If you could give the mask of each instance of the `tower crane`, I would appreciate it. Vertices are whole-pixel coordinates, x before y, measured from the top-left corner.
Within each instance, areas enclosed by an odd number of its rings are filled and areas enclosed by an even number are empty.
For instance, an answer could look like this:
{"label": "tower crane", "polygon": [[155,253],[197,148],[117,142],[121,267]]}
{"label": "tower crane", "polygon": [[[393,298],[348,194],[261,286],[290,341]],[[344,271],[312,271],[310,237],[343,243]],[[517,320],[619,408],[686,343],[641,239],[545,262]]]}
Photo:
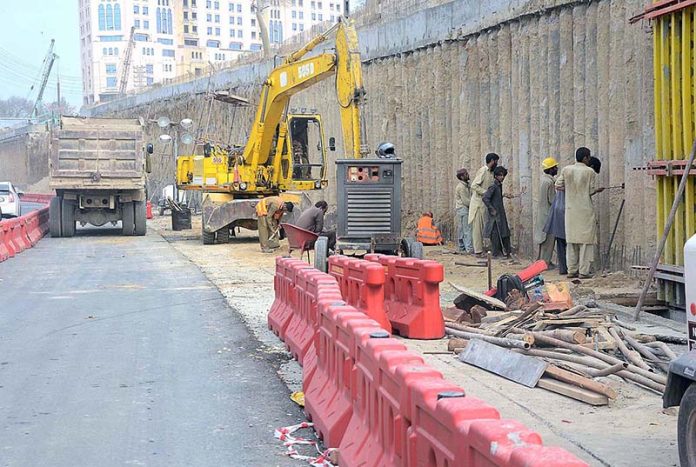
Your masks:
{"label": "tower crane", "polygon": [[119,86],[119,94],[125,94],[127,89],[128,80],[131,63],[132,52],[134,48],[135,43],[134,36],[135,31],[135,27],[131,27],[128,45],[125,51],[121,69],[121,74]]}
{"label": "tower crane", "polygon": [[58,56],[53,51],[55,39],[51,39],[48,51],[43,63],[42,76],[38,94],[30,115],[32,117],[36,117],[38,112],[43,104],[43,95],[54,63]]}

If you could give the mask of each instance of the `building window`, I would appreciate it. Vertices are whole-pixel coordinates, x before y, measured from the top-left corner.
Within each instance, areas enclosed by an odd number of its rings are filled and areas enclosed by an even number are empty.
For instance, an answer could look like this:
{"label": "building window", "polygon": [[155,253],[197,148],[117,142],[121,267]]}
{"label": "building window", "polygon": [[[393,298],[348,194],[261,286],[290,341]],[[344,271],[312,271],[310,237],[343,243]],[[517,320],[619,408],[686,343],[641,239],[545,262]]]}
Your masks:
{"label": "building window", "polygon": [[303,0],[298,0],[298,5],[301,7],[303,7]]}
{"label": "building window", "polygon": [[208,27],[207,29],[207,33],[208,35],[212,35],[213,33],[213,29],[212,27]]}
{"label": "building window", "polygon": [[165,57],[175,57],[175,50],[169,49],[163,49],[162,51],[162,55]]}
{"label": "building window", "polygon": [[116,74],[117,70],[117,68],[115,64],[106,64],[106,73],[111,75]]}
{"label": "building window", "polygon": [[235,37],[236,33],[235,29],[230,29],[230,37]]}
{"label": "building window", "polygon": [[319,21],[323,21],[323,14],[321,13],[318,14],[318,19]]}
{"label": "building window", "polygon": [[184,33],[189,33],[189,25],[184,25],[183,27]]}
{"label": "building window", "polygon": [[214,9],[218,11],[220,6],[219,1],[215,1],[214,4]]}
{"label": "building window", "polygon": [[241,26],[242,24],[242,17],[240,16],[241,17],[237,17],[237,25]]}
{"label": "building window", "polygon": [[256,19],[253,19],[252,17],[251,22],[251,26],[255,27],[256,25]]}
{"label": "building window", "polygon": [[147,42],[149,38],[147,34],[137,33],[135,34],[134,35],[134,40],[137,41],[142,41]]}
{"label": "building window", "polygon": [[237,4],[237,12],[240,13],[242,12],[242,6],[241,4]]}
{"label": "building window", "polygon": [[102,31],[106,30],[106,22],[105,9],[105,5],[101,4],[98,7],[98,25],[100,31]]}
{"label": "building window", "polygon": [[153,74],[154,72],[154,68],[153,64],[147,64],[146,67],[146,74]]}
{"label": "building window", "polygon": [[147,77],[146,78],[146,84],[149,86],[153,85],[154,81],[153,77],[149,76]]}
{"label": "building window", "polygon": [[311,7],[312,9],[316,9],[316,3],[315,1],[311,1]]}
{"label": "building window", "polygon": [[239,29],[237,32],[237,38],[242,38],[243,36],[243,30]]}
{"label": "building window", "polygon": [[214,48],[219,48],[220,44],[220,41],[214,40],[208,40],[206,44],[207,47]]}
{"label": "building window", "polygon": [[312,21],[316,21],[316,13],[311,13],[311,17]]}
{"label": "building window", "polygon": [[296,5],[296,0],[292,0],[291,3],[291,4],[294,8]]}
{"label": "building window", "polygon": [[210,9],[212,6],[212,0],[207,0],[206,3],[206,8]]}
{"label": "building window", "polygon": [[234,3],[229,3],[228,10],[229,12],[234,11],[235,5],[234,7]]}
{"label": "building window", "polygon": [[109,30],[113,30],[113,8],[111,4],[107,4],[106,9],[106,29]]}
{"label": "building window", "polygon": [[139,12],[139,7],[138,5],[134,5],[133,10],[134,14],[138,14]]}
{"label": "building window", "polygon": [[115,42],[124,40],[122,35],[110,35],[108,36],[99,36],[100,41],[105,42]]}
{"label": "building window", "polygon": [[134,27],[136,28],[140,28],[140,20],[136,20],[138,19],[134,20]]}
{"label": "building window", "polygon": [[108,51],[107,48],[103,48],[103,55],[107,55]]}
{"label": "building window", "polygon": [[294,19],[296,19],[296,15],[297,13],[294,9],[291,13],[291,17]]}
{"label": "building window", "polygon": [[187,20],[189,19],[189,15],[187,11],[186,10],[183,14],[184,19]]}
{"label": "building window", "polygon": [[184,7],[188,7],[188,0],[183,0],[183,5]]}
{"label": "building window", "polygon": [[117,82],[117,78],[115,77],[107,77],[106,80],[106,84],[107,88],[116,88]]}
{"label": "building window", "polygon": [[157,42],[166,45],[173,45],[174,43],[173,39],[165,38],[159,38],[158,37]]}
{"label": "building window", "polygon": [[250,50],[253,51],[260,51],[262,48],[261,44],[256,43],[252,43],[251,45],[250,43]]}
{"label": "building window", "polygon": [[149,29],[149,21],[145,20],[143,22],[143,29]]}
{"label": "building window", "polygon": [[323,9],[323,5],[322,2],[318,2],[318,9]]}
{"label": "building window", "polygon": [[198,40],[194,39],[185,39],[183,43],[187,46],[198,46]]}
{"label": "building window", "polygon": [[231,24],[231,25],[235,23],[235,18],[234,16],[230,16],[229,19],[229,24]]}
{"label": "building window", "polygon": [[216,36],[220,36],[221,32],[221,29],[219,28],[215,28],[215,34]]}
{"label": "building window", "polygon": [[251,33],[251,37],[252,39],[256,39],[257,38],[257,34],[256,31],[252,31]]}
{"label": "building window", "polygon": [[142,11],[143,15],[148,15],[149,13],[149,8],[147,6],[143,6]]}
{"label": "building window", "polygon": [[195,20],[197,19],[197,12],[192,12],[192,19]]}
{"label": "building window", "polygon": [[242,50],[242,43],[236,42],[232,42],[229,44],[229,48],[232,50]]}
{"label": "building window", "polygon": [[304,26],[303,24],[299,24],[299,31],[304,31]]}
{"label": "building window", "polygon": [[220,23],[220,15],[215,15],[215,23]]}
{"label": "building window", "polygon": [[193,26],[192,27],[192,33],[195,33],[193,34],[197,33],[197,26],[195,25]]}
{"label": "building window", "polygon": [[335,21],[335,16],[333,15],[330,16],[330,21],[333,22]]}
{"label": "building window", "polygon": [[300,20],[304,19],[304,15],[302,11],[300,11],[299,14],[299,18]]}
{"label": "building window", "polygon": [[297,23],[294,23],[293,21],[292,25],[292,29],[293,31],[297,31]]}
{"label": "building window", "polygon": [[206,21],[208,22],[212,22],[212,14],[207,14],[206,17]]}

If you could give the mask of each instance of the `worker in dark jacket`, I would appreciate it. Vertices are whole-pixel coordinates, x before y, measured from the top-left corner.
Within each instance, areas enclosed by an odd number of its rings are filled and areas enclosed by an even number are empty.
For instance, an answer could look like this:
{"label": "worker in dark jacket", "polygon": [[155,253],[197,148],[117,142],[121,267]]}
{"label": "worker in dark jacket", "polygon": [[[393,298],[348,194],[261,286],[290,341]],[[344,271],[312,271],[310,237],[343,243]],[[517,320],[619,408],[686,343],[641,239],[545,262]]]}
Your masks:
{"label": "worker in dark jacket", "polygon": [[483,234],[491,240],[493,257],[502,255],[509,256],[511,252],[510,239],[510,233],[503,201],[504,199],[502,188],[503,182],[507,174],[507,170],[503,166],[498,166],[493,170],[494,183],[487,189],[482,198],[484,204],[488,211],[489,217]]}
{"label": "worker in dark jacket", "polygon": [[324,219],[325,215],[328,210],[328,203],[322,200],[318,202],[312,207],[303,211],[295,225],[300,228],[328,238],[328,243],[329,249],[334,249],[336,241],[336,236],[335,231],[330,231],[324,230]]}

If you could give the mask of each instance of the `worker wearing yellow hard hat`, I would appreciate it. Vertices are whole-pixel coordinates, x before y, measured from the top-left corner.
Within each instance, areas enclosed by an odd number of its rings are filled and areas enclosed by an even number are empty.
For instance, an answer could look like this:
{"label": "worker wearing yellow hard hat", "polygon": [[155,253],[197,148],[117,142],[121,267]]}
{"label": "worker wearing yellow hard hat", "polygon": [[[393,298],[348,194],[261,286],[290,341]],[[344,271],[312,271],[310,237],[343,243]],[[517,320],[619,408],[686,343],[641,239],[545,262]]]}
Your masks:
{"label": "worker wearing yellow hard hat", "polygon": [[540,182],[539,194],[537,202],[537,210],[538,214],[534,228],[534,239],[535,243],[538,247],[538,259],[544,260],[551,268],[555,239],[554,235],[546,233],[544,229],[548,219],[552,204],[556,195],[555,188],[555,177],[558,172],[558,163],[554,157],[548,157],[543,160],[541,165],[543,172]]}

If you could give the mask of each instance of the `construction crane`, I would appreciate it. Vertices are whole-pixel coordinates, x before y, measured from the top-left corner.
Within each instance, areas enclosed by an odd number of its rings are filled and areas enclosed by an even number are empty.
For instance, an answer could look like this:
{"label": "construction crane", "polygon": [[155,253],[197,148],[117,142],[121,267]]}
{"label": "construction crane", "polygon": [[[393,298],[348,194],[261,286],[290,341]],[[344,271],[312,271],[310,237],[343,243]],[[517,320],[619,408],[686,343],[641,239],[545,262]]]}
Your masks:
{"label": "construction crane", "polygon": [[134,37],[135,31],[135,27],[131,27],[128,45],[125,51],[123,60],[121,68],[121,74],[119,88],[119,93],[122,94],[126,93],[131,63],[132,52],[134,48],[135,42]]}
{"label": "construction crane", "polygon": [[53,65],[58,56],[53,51],[55,39],[51,39],[50,45],[46,56],[43,62],[41,81],[38,94],[30,115],[32,118],[37,117],[37,114],[43,105],[43,95],[47,85]]}

